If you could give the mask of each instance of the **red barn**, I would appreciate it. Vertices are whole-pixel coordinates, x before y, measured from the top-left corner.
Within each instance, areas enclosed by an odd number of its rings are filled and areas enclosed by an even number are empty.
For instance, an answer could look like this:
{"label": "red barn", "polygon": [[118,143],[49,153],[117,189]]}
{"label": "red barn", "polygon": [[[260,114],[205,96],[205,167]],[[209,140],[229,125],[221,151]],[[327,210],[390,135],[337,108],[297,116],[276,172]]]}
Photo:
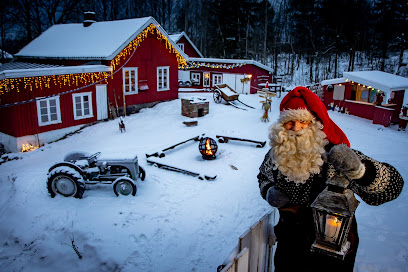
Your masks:
{"label": "red barn", "polygon": [[54,25],[16,54],[17,61],[0,66],[0,141],[8,151],[14,152],[21,151],[24,144],[36,146],[55,140],[85,124],[108,118],[110,114],[123,111],[134,112],[139,108],[156,102],[178,98],[178,67],[186,64],[186,56],[152,17],[103,22],[86,21],[82,24],[74,24]]}
{"label": "red barn", "polygon": [[188,56],[188,64],[180,67],[179,74],[179,80],[180,86],[208,89],[212,89],[216,84],[225,83],[239,93],[255,93],[261,88],[265,87],[266,82],[272,83],[272,69],[254,60],[230,59],[205,58],[190,39],[184,31],[183,33],[170,35],[170,37]]}
{"label": "red barn", "polygon": [[402,106],[408,104],[408,96],[405,92],[408,88],[408,78],[406,78],[380,71],[360,71],[356,72],[344,72],[343,77],[329,80],[325,80],[321,82],[324,93],[324,102],[329,109],[331,102],[334,107],[346,109],[350,114],[371,120],[376,124],[380,124],[387,127],[392,123],[398,123],[400,111]]}

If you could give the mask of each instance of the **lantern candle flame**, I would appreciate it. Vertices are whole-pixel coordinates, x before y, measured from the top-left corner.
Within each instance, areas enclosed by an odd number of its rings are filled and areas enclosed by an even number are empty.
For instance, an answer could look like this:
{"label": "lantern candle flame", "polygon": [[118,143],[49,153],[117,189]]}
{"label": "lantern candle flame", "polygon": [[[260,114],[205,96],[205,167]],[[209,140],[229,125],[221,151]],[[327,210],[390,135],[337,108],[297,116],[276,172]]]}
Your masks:
{"label": "lantern candle flame", "polygon": [[338,231],[341,224],[341,222],[337,217],[332,215],[328,215],[328,217],[326,221],[326,225],[325,236],[326,240],[333,242],[336,240],[339,232]]}

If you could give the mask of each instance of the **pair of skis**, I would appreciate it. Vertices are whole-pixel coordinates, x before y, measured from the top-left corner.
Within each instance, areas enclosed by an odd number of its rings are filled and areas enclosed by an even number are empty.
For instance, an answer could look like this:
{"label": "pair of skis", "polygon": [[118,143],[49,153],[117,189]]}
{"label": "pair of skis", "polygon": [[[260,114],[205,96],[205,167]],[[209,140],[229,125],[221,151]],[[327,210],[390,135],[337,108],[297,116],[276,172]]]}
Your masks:
{"label": "pair of skis", "polygon": [[161,158],[164,157],[165,157],[165,153],[163,152],[173,149],[178,146],[193,140],[196,141],[200,141],[204,134],[200,135],[202,136],[197,136],[181,142],[164,149],[158,152],[157,152],[150,154],[146,154],[146,158],[152,157],[152,156]]}
{"label": "pair of skis", "polygon": [[171,146],[162,150],[161,151],[150,154],[146,154],[147,162],[149,164],[159,168],[184,174],[196,177],[201,180],[212,180],[216,179],[216,176],[211,176],[183,169],[166,164],[156,161],[149,159],[149,157],[156,157],[161,158],[165,157],[165,152],[190,141],[200,141],[204,134],[186,140]]}
{"label": "pair of skis", "polygon": [[201,180],[215,180],[216,178],[216,176],[210,176],[187,170],[179,168],[165,164],[147,159],[147,162],[152,165],[159,168],[184,174],[196,177]]}
{"label": "pair of skis", "polygon": [[249,105],[244,103],[238,99],[236,100],[231,101],[227,101],[226,100],[227,104],[231,105],[236,108],[247,111],[249,109],[243,108],[233,103],[235,101],[237,101],[245,106],[250,108],[255,109],[255,108]]}
{"label": "pair of skis", "polygon": [[216,137],[220,143],[226,143],[230,140],[241,141],[255,143],[257,148],[261,148],[265,146],[266,142],[267,141],[258,141],[247,139],[233,137],[225,136],[216,135]]}

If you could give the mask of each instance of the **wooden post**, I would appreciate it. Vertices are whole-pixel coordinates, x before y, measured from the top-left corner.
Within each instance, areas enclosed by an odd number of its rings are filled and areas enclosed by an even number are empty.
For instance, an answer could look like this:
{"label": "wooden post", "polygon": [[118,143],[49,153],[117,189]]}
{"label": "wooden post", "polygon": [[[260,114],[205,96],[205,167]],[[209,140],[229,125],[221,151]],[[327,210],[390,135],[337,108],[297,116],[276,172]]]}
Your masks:
{"label": "wooden post", "polygon": [[125,91],[122,86],[123,96],[123,115],[125,118],[126,114],[126,102],[125,95]]}

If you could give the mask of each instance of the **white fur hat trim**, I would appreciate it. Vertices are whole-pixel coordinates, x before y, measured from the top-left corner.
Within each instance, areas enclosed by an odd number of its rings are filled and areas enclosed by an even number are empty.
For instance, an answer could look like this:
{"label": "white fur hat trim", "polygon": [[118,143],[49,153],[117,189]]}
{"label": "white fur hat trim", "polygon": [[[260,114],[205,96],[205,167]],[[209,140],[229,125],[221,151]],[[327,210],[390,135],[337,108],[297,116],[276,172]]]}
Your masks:
{"label": "white fur hat trim", "polygon": [[285,123],[291,121],[299,120],[300,121],[311,121],[315,118],[311,112],[309,110],[305,109],[289,109],[281,112],[278,121],[281,123]]}

